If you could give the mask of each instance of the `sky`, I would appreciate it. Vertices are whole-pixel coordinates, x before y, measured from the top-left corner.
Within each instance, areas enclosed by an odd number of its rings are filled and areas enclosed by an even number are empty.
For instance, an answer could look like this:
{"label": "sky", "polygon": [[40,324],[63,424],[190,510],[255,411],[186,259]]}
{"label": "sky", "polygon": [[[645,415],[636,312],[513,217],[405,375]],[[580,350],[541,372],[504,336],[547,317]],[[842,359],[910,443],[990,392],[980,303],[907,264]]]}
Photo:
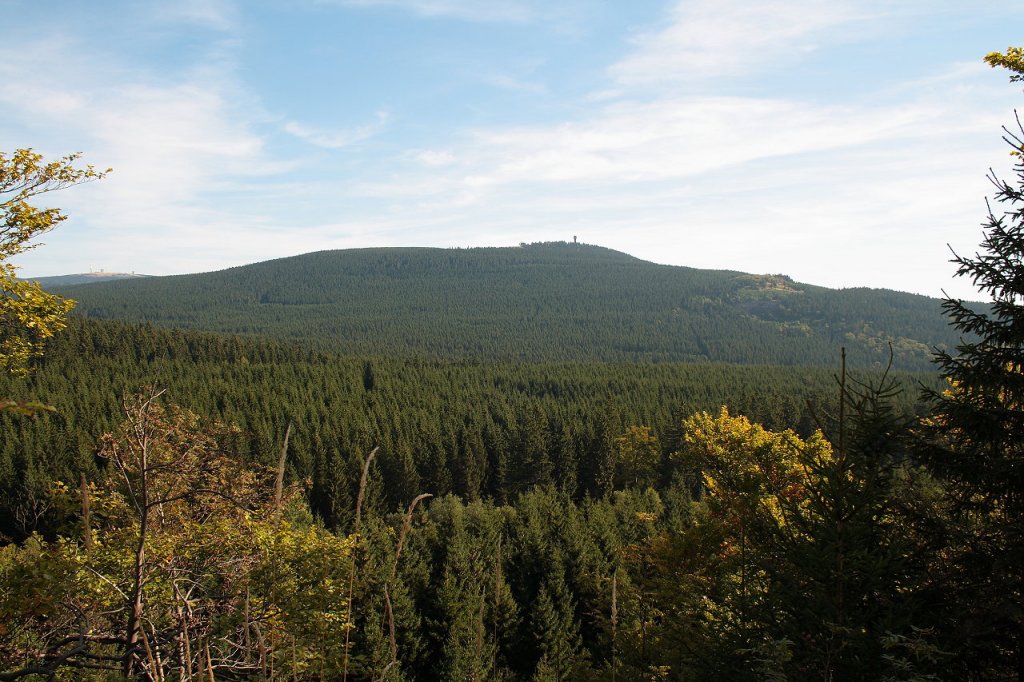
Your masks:
{"label": "sky", "polygon": [[82,162],[114,170],[104,180],[39,197],[37,205],[61,207],[70,218],[15,261],[24,277],[106,270],[160,275],[207,271],[319,250],[389,246],[513,246],[525,242],[579,239],[663,264],[788,275],[798,281],[838,288],[861,286],[979,299],[969,282],[955,278],[950,252],[973,254],[981,240],[990,167],[1005,176],[1012,165],[1001,131],[1024,103],[1023,88],[981,61],[986,53],[1024,43],[1024,4],[1018,0],[462,0],[93,0],[0,0],[0,150],[30,147],[50,158],[81,151]]}

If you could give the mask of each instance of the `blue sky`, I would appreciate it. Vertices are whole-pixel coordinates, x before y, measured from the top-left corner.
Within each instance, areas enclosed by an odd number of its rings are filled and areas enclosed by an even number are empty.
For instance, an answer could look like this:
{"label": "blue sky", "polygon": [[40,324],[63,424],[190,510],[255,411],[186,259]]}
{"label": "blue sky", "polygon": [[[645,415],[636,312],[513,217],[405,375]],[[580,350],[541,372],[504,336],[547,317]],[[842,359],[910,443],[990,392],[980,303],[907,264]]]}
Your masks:
{"label": "blue sky", "polygon": [[953,279],[948,247],[972,253],[980,239],[989,166],[1004,171],[1011,165],[999,132],[1024,100],[1020,87],[980,61],[985,53],[1024,43],[1024,3],[1014,0],[968,3],[956,0],[306,0],[52,1],[0,0],[0,149],[31,146],[50,157],[80,150],[86,162],[115,170],[106,180],[46,197],[72,217],[16,262],[27,277],[104,270],[164,274],[204,271],[323,249],[381,246],[497,246],[574,237],[660,263],[789,275],[800,281],[835,287],[867,286],[972,297],[970,284]]}

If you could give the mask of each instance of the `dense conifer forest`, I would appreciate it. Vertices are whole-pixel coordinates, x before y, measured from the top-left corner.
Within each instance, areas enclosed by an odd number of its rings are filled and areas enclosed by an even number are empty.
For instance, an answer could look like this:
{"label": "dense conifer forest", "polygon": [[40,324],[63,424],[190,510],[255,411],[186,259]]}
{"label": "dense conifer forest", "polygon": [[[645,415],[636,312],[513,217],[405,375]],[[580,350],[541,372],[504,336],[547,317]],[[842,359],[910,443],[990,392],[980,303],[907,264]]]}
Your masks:
{"label": "dense conifer forest", "polygon": [[[17,400],[39,399],[55,409],[32,417],[7,417],[2,425],[2,533],[21,544],[82,533],[76,502],[82,477],[100,509],[111,494],[111,441],[95,434],[116,433],[145,383],[166,389],[159,402],[181,404],[184,414],[171,409],[174,430],[203,429],[206,456],[230,452],[230,462],[272,473],[287,434],[286,480],[294,484],[298,533],[321,526],[340,538],[359,537],[346,556],[324,580],[344,580],[348,562],[356,562],[349,666],[352,679],[518,679],[547,675],[556,679],[643,678],[652,670],[702,670],[718,653],[714,627],[704,633],[699,655],[673,649],[670,661],[659,653],[684,628],[710,625],[664,619],[667,598],[652,567],[667,540],[712,529],[694,517],[711,512],[698,503],[702,467],[693,442],[727,436],[769,442],[770,457],[797,456],[806,437],[821,457],[829,446],[815,431],[835,422],[839,390],[836,369],[708,364],[445,362],[430,359],[338,356],[278,341],[73,318],[25,380],[4,379],[1,391]],[[305,679],[346,665],[337,640],[332,647],[306,642],[304,652],[268,651],[258,674],[218,648],[212,654],[216,669],[272,677],[271,666],[294,666]],[[901,375],[888,405],[905,419],[922,410],[917,398],[922,385],[938,388],[934,374]],[[752,664],[747,657],[726,656],[717,675],[730,679]],[[246,536],[261,531],[238,519],[240,551],[255,552]],[[39,613],[53,619],[65,605],[52,594]],[[102,515],[96,532],[129,533]],[[858,379],[874,384],[884,381],[882,372],[865,370]],[[194,627],[215,629],[212,605],[208,624],[199,616]],[[775,430],[762,431],[725,405]],[[179,637],[172,618],[163,625],[168,638]],[[238,595],[220,610],[241,609]],[[412,514],[404,513],[410,502],[425,495]],[[357,505],[363,527],[354,537]],[[700,561],[719,562],[718,550]],[[698,429],[692,414],[707,414]]]}
{"label": "dense conifer forest", "polygon": [[862,289],[834,290],[796,283],[782,275],[758,275],[657,265],[593,245],[555,242],[508,248],[464,249],[365,249],[314,253],[205,274],[121,280],[59,289],[78,302],[77,313],[92,318],[117,319],[222,332],[265,335],[301,341],[318,349],[356,354],[421,355],[429,357],[529,361],[687,362],[692,361],[835,367],[838,346],[847,346],[851,366],[884,368],[893,350],[896,368],[927,372],[934,348],[951,349],[959,339],[942,318],[940,300],[890,291]]}
{"label": "dense conifer forest", "polygon": [[[336,356],[273,341],[73,318],[67,330],[53,340],[29,380],[0,379],[0,393],[19,399],[36,399],[54,407],[56,413],[0,422],[4,523],[0,531],[15,538],[46,526],[18,521],[30,513],[4,501],[24,501],[44,493],[51,480],[75,480],[81,470],[97,476],[97,434],[114,431],[123,418],[122,400],[147,384],[167,389],[165,398],[211,420],[237,426],[231,448],[248,460],[274,466],[283,435],[291,423],[289,477],[294,480],[310,479],[317,512],[333,528],[346,528],[351,519],[362,459],[374,447],[380,447],[368,510],[394,512],[420,492],[505,502],[536,485],[551,485],[576,500],[598,496],[630,479],[628,473],[602,482],[596,463],[614,458],[614,440],[631,427],[646,427],[663,442],[641,483],[657,487],[672,477],[663,467],[663,455],[676,449],[680,419],[699,411],[716,411],[724,406],[771,428],[809,435],[817,428],[815,409],[823,415],[837,403],[835,370],[762,365],[585,363],[537,364]],[[938,387],[934,374],[899,374],[903,389],[894,405],[912,415],[921,386]],[[863,378],[877,379],[880,373],[867,371]]]}

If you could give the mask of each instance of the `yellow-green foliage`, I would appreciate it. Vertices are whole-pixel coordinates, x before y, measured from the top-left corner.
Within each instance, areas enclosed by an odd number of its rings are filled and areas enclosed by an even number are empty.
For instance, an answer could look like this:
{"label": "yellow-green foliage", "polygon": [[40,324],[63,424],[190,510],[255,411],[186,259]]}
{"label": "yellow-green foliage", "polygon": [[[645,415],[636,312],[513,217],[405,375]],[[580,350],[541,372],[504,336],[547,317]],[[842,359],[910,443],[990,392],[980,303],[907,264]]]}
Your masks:
{"label": "yellow-green foliage", "polygon": [[36,195],[101,178],[106,174],[91,167],[76,168],[74,164],[79,155],[75,154],[47,163],[42,156],[29,149],[19,149],[9,156],[0,151],[0,367],[17,375],[27,374],[29,360],[41,353],[43,342],[64,327],[64,319],[74,302],[44,292],[35,282],[20,281],[15,278],[15,268],[7,260],[33,247],[29,240],[50,230],[67,217],[57,208],[38,209],[27,202]]}
{"label": "yellow-green foliage", "polygon": [[808,462],[824,462],[832,457],[831,445],[818,431],[804,441],[791,430],[776,432],[770,431],[742,416],[732,417],[724,406],[717,417],[705,412],[694,415],[683,422],[685,457],[694,459],[702,471],[706,490],[705,501],[717,513],[738,524],[748,523],[756,517],[760,520],[769,519],[780,525],[787,523],[782,511],[805,498],[808,485],[812,483]]}
{"label": "yellow-green foliage", "polygon": [[1024,80],[1024,48],[1018,47],[1008,47],[1005,53],[995,52],[988,54],[985,58],[986,63],[993,67],[1003,67],[1015,73],[1010,77],[1012,81],[1017,81]]}
{"label": "yellow-green foliage", "polygon": [[[153,403],[145,413],[130,408],[130,418],[119,434],[107,436],[101,453],[111,460],[108,477],[89,488],[91,548],[78,537],[60,537],[49,543],[35,535],[21,546],[9,545],[0,552],[0,628],[0,670],[43,664],[81,645],[83,649],[68,660],[88,660],[116,669],[130,647],[123,633],[136,589],[142,592],[144,634],[139,669],[148,679],[191,678],[210,671],[270,675],[274,669],[331,671],[339,669],[346,621],[346,592],[351,540],[331,534],[313,523],[296,488],[287,491],[281,510],[274,503],[273,471],[242,463],[219,450],[216,432],[201,430],[194,415],[180,410],[165,411]],[[58,508],[77,510],[79,491],[58,484],[53,492]],[[136,566],[141,570],[141,586],[137,581]]]}

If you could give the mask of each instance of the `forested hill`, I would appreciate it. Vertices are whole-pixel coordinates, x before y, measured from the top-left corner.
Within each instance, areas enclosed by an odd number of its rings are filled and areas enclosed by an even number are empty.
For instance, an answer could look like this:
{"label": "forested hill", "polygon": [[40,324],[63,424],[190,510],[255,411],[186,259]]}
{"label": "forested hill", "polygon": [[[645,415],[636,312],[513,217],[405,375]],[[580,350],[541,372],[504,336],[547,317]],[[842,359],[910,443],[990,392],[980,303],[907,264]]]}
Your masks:
{"label": "forested hill", "polygon": [[835,366],[841,345],[846,347],[852,364],[861,366],[886,364],[891,342],[899,369],[929,369],[933,347],[952,347],[957,341],[935,299],[890,291],[862,289],[834,290],[796,283],[784,275],[758,275],[653,264],[603,247],[559,242],[508,248],[437,249],[391,248],[326,251],[201,274],[114,281],[62,288],[61,292],[78,301],[77,313],[92,318],[119,319],[222,332],[256,334],[302,341],[327,351],[435,357],[541,361],[688,361]]}

